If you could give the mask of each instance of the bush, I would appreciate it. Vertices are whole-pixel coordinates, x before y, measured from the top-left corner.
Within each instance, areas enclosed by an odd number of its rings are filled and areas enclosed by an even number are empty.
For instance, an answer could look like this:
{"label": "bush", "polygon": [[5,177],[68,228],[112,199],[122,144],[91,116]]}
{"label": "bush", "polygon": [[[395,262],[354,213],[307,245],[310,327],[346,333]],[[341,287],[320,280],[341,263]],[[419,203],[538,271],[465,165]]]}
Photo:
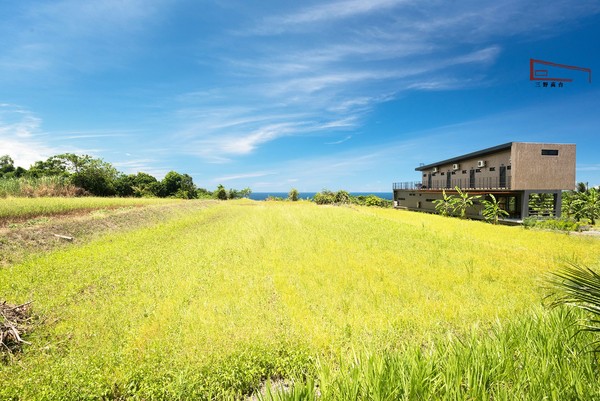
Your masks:
{"label": "bush", "polygon": [[314,202],[320,205],[327,204],[334,204],[335,202],[335,194],[332,192],[326,189],[325,189],[321,191],[323,192],[316,193],[313,199]]}
{"label": "bush", "polygon": [[561,231],[581,231],[584,227],[581,223],[574,220],[570,218],[546,218],[531,216],[533,217],[528,217],[523,220],[523,226],[526,228],[531,228],[552,230]]}
{"label": "bush", "polygon": [[289,193],[288,196],[288,200],[293,201],[298,201],[299,197],[299,192],[296,188],[292,188]]}

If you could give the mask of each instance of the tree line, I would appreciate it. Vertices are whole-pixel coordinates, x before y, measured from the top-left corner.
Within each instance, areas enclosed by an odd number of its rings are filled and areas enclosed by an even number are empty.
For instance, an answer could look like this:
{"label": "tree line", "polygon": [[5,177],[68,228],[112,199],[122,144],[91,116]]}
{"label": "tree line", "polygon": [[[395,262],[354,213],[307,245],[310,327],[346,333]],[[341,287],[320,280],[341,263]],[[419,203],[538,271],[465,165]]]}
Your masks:
{"label": "tree line", "polygon": [[4,182],[17,180],[32,183],[48,178],[53,179],[43,181],[58,187],[68,185],[78,189],[73,194],[101,196],[138,197],[170,197],[188,199],[208,198],[229,199],[248,197],[252,191],[249,187],[241,190],[227,189],[220,184],[215,191],[210,191],[204,188],[200,188],[195,185],[191,176],[174,171],[169,171],[161,181],[147,173],[126,174],[117,170],[113,165],[99,158],[94,158],[88,155],[77,155],[70,152],[49,157],[42,161],[37,161],[27,169],[20,167],[15,167],[14,160],[8,155],[0,156],[0,182]]}

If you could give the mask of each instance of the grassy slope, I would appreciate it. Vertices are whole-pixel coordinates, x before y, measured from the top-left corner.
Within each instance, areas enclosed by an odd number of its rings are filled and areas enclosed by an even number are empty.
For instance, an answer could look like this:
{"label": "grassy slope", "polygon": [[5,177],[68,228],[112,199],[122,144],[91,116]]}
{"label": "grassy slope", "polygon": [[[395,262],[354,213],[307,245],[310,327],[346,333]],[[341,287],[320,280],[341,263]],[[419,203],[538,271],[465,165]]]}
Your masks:
{"label": "grassy slope", "polygon": [[108,236],[84,246],[56,252],[0,271],[0,294],[13,303],[34,299],[36,310],[50,321],[30,338],[33,343],[14,365],[0,367],[0,398],[20,394],[25,398],[62,397],[75,399],[103,395],[113,398],[127,393],[172,398],[216,391],[248,391],[263,375],[292,375],[311,366],[309,357],[335,355],[342,350],[367,344],[371,349],[392,348],[404,342],[424,342],[431,333],[461,332],[541,305],[540,276],[566,259],[597,266],[600,240],[525,230],[513,227],[499,227],[423,214],[385,210],[320,207],[310,204],[259,203],[244,201],[219,205],[149,228]]}
{"label": "grassy slope", "polygon": [[177,199],[139,198],[107,198],[93,197],[61,198],[57,197],[49,198],[24,198],[10,197],[8,198],[0,199],[0,224],[4,222],[20,220],[40,216],[46,216],[69,213],[76,211],[119,207],[153,205],[182,202],[181,200]]}

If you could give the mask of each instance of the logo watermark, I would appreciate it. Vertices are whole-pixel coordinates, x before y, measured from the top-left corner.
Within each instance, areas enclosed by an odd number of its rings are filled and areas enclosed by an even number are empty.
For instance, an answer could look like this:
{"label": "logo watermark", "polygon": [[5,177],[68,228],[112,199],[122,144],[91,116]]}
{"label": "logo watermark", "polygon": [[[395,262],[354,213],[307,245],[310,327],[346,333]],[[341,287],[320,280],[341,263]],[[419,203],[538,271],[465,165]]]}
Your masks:
{"label": "logo watermark", "polygon": [[592,82],[592,73],[591,69],[577,66],[561,64],[542,60],[530,59],[530,81],[534,82],[536,87],[541,87],[562,88],[567,83],[573,82],[575,80],[581,81],[585,79],[590,83]]}

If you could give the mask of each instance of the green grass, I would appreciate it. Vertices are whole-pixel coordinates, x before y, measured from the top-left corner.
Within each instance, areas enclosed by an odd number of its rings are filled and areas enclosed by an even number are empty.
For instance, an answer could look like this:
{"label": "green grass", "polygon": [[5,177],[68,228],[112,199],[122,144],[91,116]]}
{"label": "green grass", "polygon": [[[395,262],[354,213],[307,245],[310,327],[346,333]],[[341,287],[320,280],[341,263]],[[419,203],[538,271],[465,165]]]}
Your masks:
{"label": "green grass", "polygon": [[[292,203],[240,201],[218,204],[148,228],[107,236],[83,246],[59,251],[0,270],[0,294],[12,303],[33,300],[35,311],[47,319],[28,339],[32,344],[10,364],[0,367],[0,398],[43,399],[117,399],[121,398],[154,399],[227,398],[253,392],[264,378],[322,378],[324,370],[353,374],[348,361],[354,351],[399,358],[425,359],[433,352],[438,354],[426,364],[469,363],[468,355],[457,353],[453,361],[444,350],[481,337],[481,350],[493,345],[498,323],[525,319],[515,345],[525,354],[529,336],[538,326],[530,316],[547,316],[542,305],[544,276],[566,260],[596,267],[600,250],[599,240],[548,232],[536,232],[423,214],[381,209],[317,206],[306,202]],[[441,369],[431,369],[412,379],[429,383],[424,393],[460,400],[458,389],[439,392]],[[590,394],[598,386],[586,384],[590,376],[564,368],[559,375]],[[526,384],[506,379],[507,394],[517,394]],[[561,356],[548,346],[540,361],[550,364]],[[522,399],[538,399],[541,390],[536,390]],[[462,382],[456,378],[445,382],[460,387]],[[596,369],[588,359],[581,369]],[[490,348],[488,361],[499,349]],[[550,333],[542,324],[540,336]],[[568,332],[561,340],[567,348]],[[504,357],[512,359],[510,346]],[[435,344],[448,341],[448,347]]]}
{"label": "green grass", "polygon": [[181,200],[173,199],[143,198],[110,198],[88,197],[66,198],[57,197],[43,198],[27,198],[9,197],[0,200],[0,222],[14,220],[19,220],[41,216],[70,213],[75,211],[108,208],[151,205],[173,202],[182,202]]}

